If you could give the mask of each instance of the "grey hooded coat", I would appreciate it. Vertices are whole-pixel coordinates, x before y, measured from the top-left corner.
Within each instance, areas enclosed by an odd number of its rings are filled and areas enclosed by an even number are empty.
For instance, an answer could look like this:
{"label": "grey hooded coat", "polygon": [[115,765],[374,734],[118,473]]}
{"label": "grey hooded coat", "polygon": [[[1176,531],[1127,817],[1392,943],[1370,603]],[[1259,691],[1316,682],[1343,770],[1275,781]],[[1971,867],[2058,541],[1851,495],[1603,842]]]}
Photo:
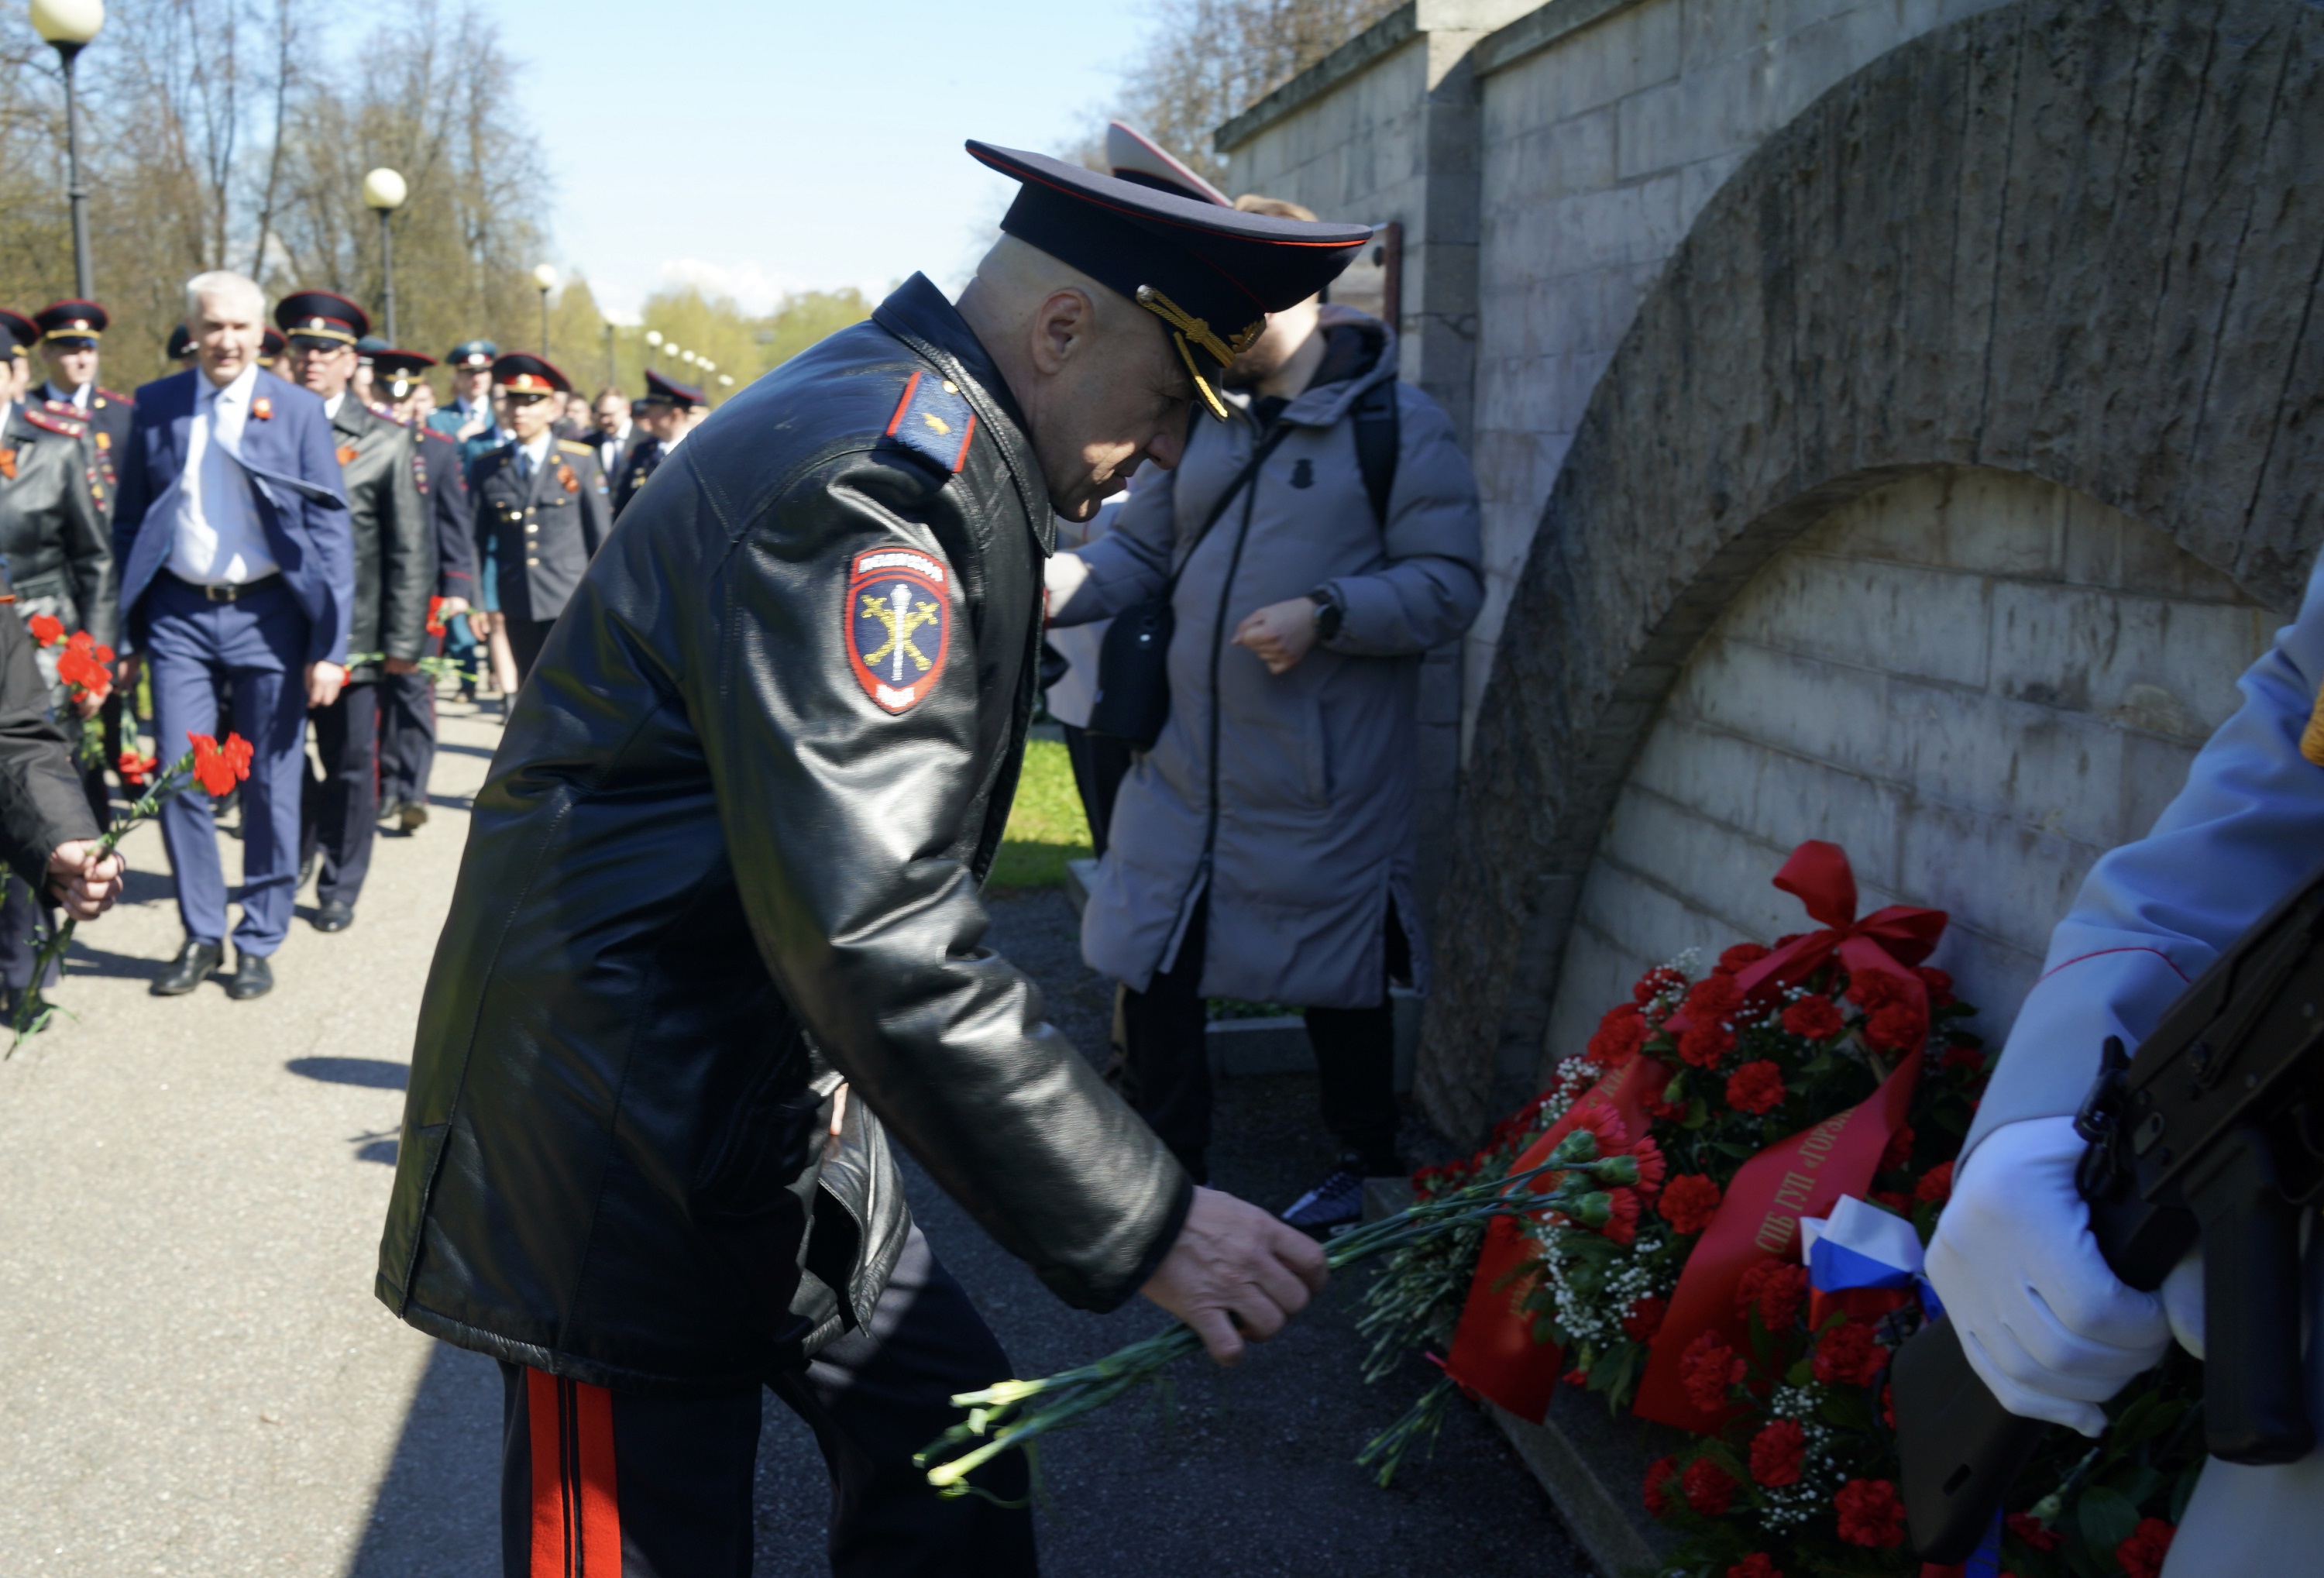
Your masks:
{"label": "grey hooded coat", "polygon": [[[1385,921],[1392,900],[1420,971],[1426,956],[1411,891],[1418,669],[1425,651],[1463,633],[1482,603],[1478,490],[1443,410],[1412,385],[1397,384],[1400,446],[1385,526],[1376,518],[1359,468],[1351,408],[1364,389],[1397,377],[1396,343],[1374,319],[1326,308],[1331,349],[1314,383],[1279,414],[1289,431],[1197,545],[1204,519],[1251,456],[1260,433],[1240,396],[1230,421],[1198,418],[1181,466],[1143,475],[1110,534],[1079,553],[1084,574],[1051,616],[1061,626],[1111,615],[1161,591],[1173,563],[1187,558],[1172,599],[1176,623],[1168,659],[1172,708],[1162,735],[1124,780],[1082,927],[1086,962],[1140,991],[1172,963],[1198,897],[1210,893],[1203,993],[1319,1007],[1370,1007],[1383,998]],[[1231,638],[1240,623],[1263,605],[1328,591],[1345,611],[1340,631],[1279,677]]]}

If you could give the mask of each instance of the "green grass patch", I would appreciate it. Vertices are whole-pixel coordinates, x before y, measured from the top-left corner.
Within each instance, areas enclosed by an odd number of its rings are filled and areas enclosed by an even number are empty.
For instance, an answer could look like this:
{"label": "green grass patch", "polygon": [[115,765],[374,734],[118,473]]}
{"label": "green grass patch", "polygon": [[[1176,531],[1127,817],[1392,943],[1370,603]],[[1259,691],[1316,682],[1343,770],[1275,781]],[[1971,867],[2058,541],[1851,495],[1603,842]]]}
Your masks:
{"label": "green grass patch", "polygon": [[1068,860],[1091,856],[1093,848],[1065,746],[1059,741],[1029,741],[1003,842],[986,883],[989,889],[1031,889],[1062,886]]}

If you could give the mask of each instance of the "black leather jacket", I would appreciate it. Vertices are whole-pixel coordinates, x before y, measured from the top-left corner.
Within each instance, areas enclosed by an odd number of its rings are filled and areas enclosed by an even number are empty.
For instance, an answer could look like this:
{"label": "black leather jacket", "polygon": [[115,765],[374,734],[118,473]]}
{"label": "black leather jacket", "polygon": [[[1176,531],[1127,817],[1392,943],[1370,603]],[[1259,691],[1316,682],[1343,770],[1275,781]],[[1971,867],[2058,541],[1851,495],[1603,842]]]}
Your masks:
{"label": "black leather jacket", "polygon": [[[0,860],[34,892],[46,892],[48,857],[64,841],[96,838],[99,834],[64,734],[51,715],[50,690],[36,660],[34,641],[18,620],[0,616]],[[0,598],[12,595],[7,577],[0,574]]]}
{"label": "black leather jacket", "polygon": [[[427,608],[437,577],[432,534],[415,472],[413,446],[419,441],[408,428],[368,410],[350,392],[344,395],[332,422],[332,436],[342,469],[350,514],[355,586],[348,645],[348,654],[415,660],[425,651]],[[384,671],[374,662],[355,665],[349,678],[357,683],[377,680]]]}
{"label": "black leather jacket", "polygon": [[7,404],[0,436],[0,552],[17,598],[15,611],[22,618],[42,613],[56,615],[69,632],[86,628],[99,644],[115,645],[119,613],[109,528],[97,494],[96,457],[86,425],[69,417]]}
{"label": "black leather jacket", "polygon": [[[984,946],[979,884],[1001,839],[1036,692],[1043,568],[1055,523],[1036,457],[981,346],[936,289],[916,275],[864,323],[837,334],[737,394],[677,450],[600,552],[517,700],[484,789],[423,1002],[376,1290],[403,1319],[456,1343],[596,1384],[660,1388],[743,1385],[800,1359],[870,1312],[909,1226],[883,1125],[994,1235],[1071,1304],[1109,1309],[1139,1287],[1178,1233],[1191,1186],[1153,1135],[1044,1018],[1038,989]],[[913,607],[914,660],[877,649],[873,612],[909,586],[862,584],[869,556],[933,568]],[[953,401],[948,447],[889,438],[915,374]],[[845,1141],[825,1157],[831,1089],[851,1083]]]}

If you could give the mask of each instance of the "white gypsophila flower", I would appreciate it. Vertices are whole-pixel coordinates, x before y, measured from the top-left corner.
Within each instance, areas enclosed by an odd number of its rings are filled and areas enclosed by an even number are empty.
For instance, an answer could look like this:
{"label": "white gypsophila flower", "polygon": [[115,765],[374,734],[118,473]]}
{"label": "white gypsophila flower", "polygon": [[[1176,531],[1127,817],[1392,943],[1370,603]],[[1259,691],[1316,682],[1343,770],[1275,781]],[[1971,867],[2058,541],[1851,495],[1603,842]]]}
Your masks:
{"label": "white gypsophila flower", "polygon": [[1761,1489],[1766,1505],[1763,1521],[1771,1528],[1793,1528],[1825,1512],[1841,1478],[1831,1454],[1835,1433],[1821,1420],[1823,1389],[1819,1384],[1803,1387],[1778,1386],[1770,1395],[1768,1411],[1771,1417],[1793,1419],[1801,1425],[1803,1443],[1800,1478],[1790,1486]]}

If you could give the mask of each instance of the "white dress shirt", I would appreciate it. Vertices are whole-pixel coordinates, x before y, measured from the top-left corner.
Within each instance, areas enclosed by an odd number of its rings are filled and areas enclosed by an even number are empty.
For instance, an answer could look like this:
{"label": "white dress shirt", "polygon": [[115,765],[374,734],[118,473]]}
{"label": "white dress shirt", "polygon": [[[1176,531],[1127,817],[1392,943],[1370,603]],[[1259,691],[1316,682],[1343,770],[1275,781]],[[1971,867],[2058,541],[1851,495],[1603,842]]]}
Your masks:
{"label": "white dress shirt", "polygon": [[553,430],[546,430],[534,439],[519,445],[520,453],[523,457],[523,475],[529,479],[538,475],[556,439]]}
{"label": "white dress shirt", "polygon": [[198,586],[241,585],[264,577],[279,569],[268,544],[249,477],[236,463],[258,372],[254,363],[221,389],[198,371],[196,375],[198,393],[180,484],[180,501],[169,567],[172,574]]}
{"label": "white dress shirt", "polygon": [[335,420],[341,405],[346,397],[343,390],[340,393],[325,398],[324,404],[327,420]]}

